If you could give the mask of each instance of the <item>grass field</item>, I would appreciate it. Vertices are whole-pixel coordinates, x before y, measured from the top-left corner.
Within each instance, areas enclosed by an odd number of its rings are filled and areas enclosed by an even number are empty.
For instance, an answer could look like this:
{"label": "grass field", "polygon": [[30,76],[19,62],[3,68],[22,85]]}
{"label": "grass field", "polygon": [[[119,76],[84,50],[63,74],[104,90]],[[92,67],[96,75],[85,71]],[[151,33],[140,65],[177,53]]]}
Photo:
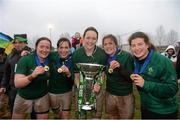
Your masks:
{"label": "grass field", "polygon": [[[135,98],[135,110],[134,119],[140,119],[141,118],[140,115],[141,117],[140,108],[140,99],[139,94],[135,86],[134,89],[135,90],[133,90]],[[76,119],[75,115],[75,111],[73,106],[75,105],[73,104],[72,103],[71,114],[71,119]],[[106,113],[105,114],[105,110],[103,110],[102,120],[103,119],[107,119],[108,117]],[[49,116],[50,120],[51,119],[55,118],[52,116],[54,116],[52,112],[53,111],[50,111]],[[178,100],[180,104],[180,90],[180,88],[179,90],[177,94],[178,96]],[[180,110],[179,108],[178,115],[178,119],[180,119]],[[88,117],[86,118],[91,118],[90,115],[90,113],[88,113]],[[6,119],[10,117],[8,116],[5,117]],[[180,87],[180,86],[179,84],[179,89]],[[29,119],[29,116],[28,117]]]}
{"label": "grass field", "polygon": [[[140,104],[140,97],[138,92],[135,86],[134,85],[134,90],[133,91],[135,98],[135,108],[134,119],[141,119]],[[106,113],[105,114],[105,110],[103,110],[103,114],[102,119],[107,119],[108,117]],[[74,110],[72,107],[71,114],[71,118],[75,118],[75,115]],[[179,86],[179,90],[177,94],[179,103],[180,103],[180,84]],[[180,117],[180,109],[179,107],[178,116],[178,120]],[[88,118],[90,118],[89,116]]]}
{"label": "grass field", "polygon": [[[135,110],[134,119],[140,119],[140,99],[139,94],[135,86],[134,88],[134,92],[133,90],[135,97]],[[73,111],[75,111],[73,106],[75,105],[73,104],[72,103],[71,114],[71,119],[75,119],[76,117],[75,116],[75,112]],[[108,117],[106,113],[105,112],[105,107],[103,110],[102,119],[108,119]],[[89,112],[88,114],[87,118],[92,118],[90,117],[91,115]],[[52,117],[52,113],[50,113],[51,115],[50,114],[51,117],[49,118],[54,118]]]}
{"label": "grass field", "polygon": [[[137,87],[134,87],[134,91],[132,92],[134,92],[135,100],[135,110],[134,119],[140,119],[140,99],[139,94],[136,88]],[[74,109],[74,104],[73,102],[71,109],[71,119],[76,119]],[[106,113],[105,112],[105,107],[103,110],[102,119],[108,119],[108,117]],[[53,120],[53,113],[51,112],[49,113],[50,119],[52,118]],[[89,112],[88,111],[87,118],[91,118],[90,115],[91,117],[91,113]]]}

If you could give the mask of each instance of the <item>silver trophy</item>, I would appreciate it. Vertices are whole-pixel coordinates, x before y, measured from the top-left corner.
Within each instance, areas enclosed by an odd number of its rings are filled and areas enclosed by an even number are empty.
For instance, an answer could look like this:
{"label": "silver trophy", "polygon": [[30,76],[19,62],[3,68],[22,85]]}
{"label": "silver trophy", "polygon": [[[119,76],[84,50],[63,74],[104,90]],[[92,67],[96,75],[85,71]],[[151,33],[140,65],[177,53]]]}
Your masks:
{"label": "silver trophy", "polygon": [[93,90],[93,87],[96,82],[98,82],[99,78],[102,73],[104,66],[99,64],[83,63],[78,63],[77,65],[80,71],[80,82],[79,89],[78,104],[78,108],[80,109],[87,110],[85,111],[89,110],[96,109],[96,99],[95,94]]}

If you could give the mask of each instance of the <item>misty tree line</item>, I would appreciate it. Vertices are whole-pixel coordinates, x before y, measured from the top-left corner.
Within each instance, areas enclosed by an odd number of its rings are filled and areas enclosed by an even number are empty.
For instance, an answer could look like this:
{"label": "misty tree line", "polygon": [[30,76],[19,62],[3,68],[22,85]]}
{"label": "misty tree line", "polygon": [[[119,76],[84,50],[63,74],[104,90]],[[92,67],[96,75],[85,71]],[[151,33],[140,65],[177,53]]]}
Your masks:
{"label": "misty tree line", "polygon": [[[161,25],[159,26],[158,26],[154,35],[150,33],[147,33],[149,36],[153,44],[157,46],[161,46],[172,45],[176,45],[179,39],[179,37],[178,32],[172,29],[172,30],[166,32],[163,26]],[[123,34],[117,34],[116,37],[118,40],[119,44],[121,44],[121,36],[129,34],[130,36],[130,33],[133,33],[131,32]],[[69,33],[63,33],[59,36],[62,37],[66,37],[70,39],[71,41],[71,37]],[[107,34],[103,33],[102,36],[102,38]]]}
{"label": "misty tree line", "polygon": [[[164,29],[163,25],[161,25],[157,27],[155,34],[150,33],[146,33],[148,34],[150,38],[152,43],[156,46],[160,46],[175,45],[175,46],[179,44],[176,43],[179,41],[179,36],[177,31],[173,30],[173,29],[169,31],[165,31],[165,27]],[[118,41],[119,45],[123,45],[121,44],[122,38],[122,36],[126,35],[130,36],[133,33],[137,31],[139,31],[139,29],[137,30],[122,34],[117,34],[115,35]],[[72,38],[72,36],[67,32],[63,33],[62,33],[58,36],[61,37],[65,37],[69,39],[70,41]],[[34,43],[36,43],[34,42],[38,39],[38,35],[34,35],[36,36],[33,36],[33,40],[30,42]],[[103,33],[101,36],[102,39],[106,34],[107,33]],[[74,31],[77,32],[79,31]]]}
{"label": "misty tree line", "polygon": [[179,36],[177,31],[173,30],[173,29],[167,32],[165,30],[163,26],[162,25],[158,27],[157,26],[156,33],[155,35],[149,34],[150,37],[153,43],[158,46],[172,45],[176,45],[179,39]]}

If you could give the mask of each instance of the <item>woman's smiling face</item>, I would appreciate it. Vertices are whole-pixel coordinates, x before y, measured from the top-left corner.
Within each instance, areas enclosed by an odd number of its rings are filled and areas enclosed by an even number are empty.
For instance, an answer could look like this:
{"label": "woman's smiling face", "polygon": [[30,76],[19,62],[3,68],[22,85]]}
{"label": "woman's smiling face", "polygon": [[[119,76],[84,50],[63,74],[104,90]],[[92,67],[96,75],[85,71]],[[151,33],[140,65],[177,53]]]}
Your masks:
{"label": "woman's smiling face", "polygon": [[116,51],[117,47],[117,46],[114,41],[110,38],[105,38],[107,39],[104,39],[103,43],[103,47],[106,53],[106,54],[110,55],[114,55]]}
{"label": "woman's smiling face", "polygon": [[70,52],[70,47],[68,42],[66,41],[62,41],[59,46],[58,48],[58,52],[61,58],[67,58],[69,56]]}
{"label": "woman's smiling face", "polygon": [[91,49],[89,50],[94,49],[95,46],[97,42],[97,36],[96,32],[92,31],[87,31],[84,37],[84,47],[87,49]]}
{"label": "woman's smiling face", "polygon": [[40,59],[45,59],[49,54],[51,50],[51,43],[47,40],[41,40],[36,47],[36,51],[38,56],[39,56]]}
{"label": "woman's smiling face", "polygon": [[149,52],[148,47],[149,49],[149,45],[144,42],[144,38],[136,38],[132,40],[131,43],[131,44],[130,48],[134,56],[138,58],[140,60],[144,59],[145,57],[146,59],[146,55],[147,56]]}

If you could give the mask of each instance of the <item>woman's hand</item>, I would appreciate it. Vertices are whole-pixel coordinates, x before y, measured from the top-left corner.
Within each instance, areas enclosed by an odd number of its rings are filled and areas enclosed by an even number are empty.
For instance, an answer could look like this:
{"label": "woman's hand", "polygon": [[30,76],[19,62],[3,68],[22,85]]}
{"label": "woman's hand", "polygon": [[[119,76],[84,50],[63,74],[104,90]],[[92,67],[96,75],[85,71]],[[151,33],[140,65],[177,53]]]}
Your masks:
{"label": "woman's hand", "polygon": [[114,60],[112,61],[111,61],[109,69],[113,69],[114,71],[115,68],[119,68],[120,67],[120,63],[118,61]]}
{"label": "woman's hand", "polygon": [[140,75],[136,74],[131,74],[130,78],[131,78],[135,85],[140,86],[138,87],[143,87],[144,85],[144,80]]}
{"label": "woman's hand", "polygon": [[71,76],[71,74],[68,67],[66,65],[62,65],[64,66],[61,66],[62,72],[66,74],[68,78],[69,77]]}
{"label": "woman's hand", "polygon": [[94,86],[93,90],[98,93],[99,92],[101,87],[100,86],[99,84],[95,83]]}
{"label": "woman's hand", "polygon": [[34,70],[31,75],[32,75],[33,78],[37,77],[39,74],[43,74],[45,71],[43,66],[37,66]]}
{"label": "woman's hand", "polygon": [[21,52],[21,56],[25,56],[29,54],[30,52],[26,50],[24,50]]}

